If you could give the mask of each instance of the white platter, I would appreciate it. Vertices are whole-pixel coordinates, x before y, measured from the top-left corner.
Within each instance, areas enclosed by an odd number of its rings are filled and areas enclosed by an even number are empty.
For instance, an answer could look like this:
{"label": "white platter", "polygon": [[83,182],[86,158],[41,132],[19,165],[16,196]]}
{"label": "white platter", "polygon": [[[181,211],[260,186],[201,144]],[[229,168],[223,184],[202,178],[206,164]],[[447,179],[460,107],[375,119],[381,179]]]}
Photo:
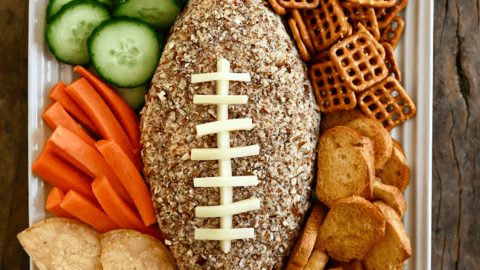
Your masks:
{"label": "white platter", "polygon": [[[431,270],[431,184],[432,122],[432,113],[433,47],[433,0],[410,0],[406,10],[400,14],[406,21],[404,33],[397,47],[396,52],[402,74],[402,84],[417,106],[417,115],[413,118],[391,131],[392,135],[403,145],[411,171],[410,185],[405,192],[408,208],[403,220],[411,242],[413,253],[405,269],[409,270],[416,269]],[[73,66],[59,63],[53,56],[46,46],[44,37],[45,21],[45,10],[49,0],[29,0],[29,97],[28,134],[29,168],[41,153],[45,143],[52,131],[42,120],[41,116],[44,111],[52,102],[48,97],[49,90],[60,80],[67,84],[71,82],[78,77],[73,71]],[[41,179],[33,171],[29,170],[29,226],[54,215],[45,210],[46,197],[52,186]],[[39,269],[31,262],[31,269]]]}

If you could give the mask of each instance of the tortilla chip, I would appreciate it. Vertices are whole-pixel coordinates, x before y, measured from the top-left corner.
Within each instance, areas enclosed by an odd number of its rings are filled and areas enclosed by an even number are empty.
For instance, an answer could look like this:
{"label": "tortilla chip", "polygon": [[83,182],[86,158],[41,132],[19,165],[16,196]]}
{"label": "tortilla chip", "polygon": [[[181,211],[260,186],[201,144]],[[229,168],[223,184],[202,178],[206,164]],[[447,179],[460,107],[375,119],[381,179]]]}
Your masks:
{"label": "tortilla chip", "polygon": [[177,270],[170,252],[160,241],[155,238],[133,230],[122,229],[108,232],[101,235],[100,238],[102,248],[101,255],[101,262],[105,270],[131,269],[142,270],[152,269],[159,270]]}
{"label": "tortilla chip", "polygon": [[33,260],[40,270],[55,269],[102,269],[100,258],[101,250],[99,236],[101,235],[96,230],[80,221],[66,218],[52,218],[38,223],[18,234],[17,237],[25,250]]}

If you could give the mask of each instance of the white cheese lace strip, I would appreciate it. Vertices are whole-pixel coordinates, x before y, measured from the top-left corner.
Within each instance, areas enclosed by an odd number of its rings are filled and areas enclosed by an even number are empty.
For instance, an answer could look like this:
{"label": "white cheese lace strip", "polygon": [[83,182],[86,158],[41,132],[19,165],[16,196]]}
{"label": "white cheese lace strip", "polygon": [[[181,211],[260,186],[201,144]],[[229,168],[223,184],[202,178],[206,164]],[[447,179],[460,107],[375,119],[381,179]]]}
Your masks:
{"label": "white cheese lace strip", "polygon": [[230,216],[246,212],[260,209],[260,200],[256,198],[252,198],[250,199],[244,200],[222,205],[212,206],[197,206],[195,209],[195,213],[196,217],[203,217],[207,218],[218,217]]}
{"label": "white cheese lace strip", "polygon": [[232,176],[230,177],[217,177],[195,178],[194,181],[194,187],[229,187],[250,186],[254,186],[258,185],[258,176]]}
{"label": "white cheese lace strip", "polygon": [[250,74],[246,73],[232,73],[222,72],[218,72],[216,73],[212,73],[200,74],[192,75],[191,82],[192,83],[198,83],[212,81],[242,81],[249,82],[250,80]]}
{"label": "white cheese lace strip", "polygon": [[196,126],[197,134],[198,137],[209,134],[212,134],[222,132],[226,132],[242,130],[251,130],[254,126],[251,118],[246,118],[244,119],[234,119],[219,121],[212,122],[199,125]]}
{"label": "white cheese lace strip", "polygon": [[[218,73],[192,75],[192,83],[216,80],[216,96],[208,96],[206,97],[194,96],[194,104],[200,104],[203,100],[207,104],[217,104],[217,121],[224,121],[228,120],[228,104],[245,104],[248,100],[248,96],[239,96],[229,97],[229,80],[250,81],[250,74],[230,74],[230,63],[225,59],[219,59],[217,62],[217,69]],[[192,150],[192,160],[218,160],[220,177],[232,177],[231,158],[254,155],[258,155],[259,151],[259,146],[247,147],[239,147],[230,149],[230,135],[229,131],[222,131],[217,133],[217,149],[196,149]],[[233,189],[229,186],[220,186],[220,205],[227,205],[232,203],[233,195]],[[220,216],[220,230],[232,229],[232,215]],[[220,239],[220,246],[223,252],[228,253],[231,247],[231,241],[225,238]],[[213,235],[211,238],[207,238],[204,240],[215,240]],[[250,232],[253,236],[253,227]]]}
{"label": "white cheese lace strip", "polygon": [[195,229],[195,239],[200,240],[209,240],[226,241],[231,240],[242,239],[255,238],[254,232],[254,228],[236,228],[234,229]]}
{"label": "white cheese lace strip", "polygon": [[193,101],[194,104],[218,104],[216,105],[225,104],[237,105],[242,104],[247,104],[248,100],[248,96],[244,95],[231,95],[233,96],[227,95],[195,95]]}
{"label": "white cheese lace strip", "polygon": [[229,160],[233,158],[245,157],[250,156],[258,155],[260,150],[259,145],[248,146],[231,148],[224,148],[192,149],[191,154],[191,160]]}

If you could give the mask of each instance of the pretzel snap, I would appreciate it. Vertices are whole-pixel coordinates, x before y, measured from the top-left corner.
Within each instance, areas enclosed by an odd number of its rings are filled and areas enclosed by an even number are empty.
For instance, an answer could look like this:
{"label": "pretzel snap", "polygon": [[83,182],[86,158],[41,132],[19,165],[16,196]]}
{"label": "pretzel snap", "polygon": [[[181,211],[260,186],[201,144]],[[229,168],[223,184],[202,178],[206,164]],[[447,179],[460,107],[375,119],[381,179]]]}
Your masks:
{"label": "pretzel snap", "polygon": [[388,70],[388,74],[393,77],[397,79],[400,83],[401,79],[401,75],[395,55],[393,47],[388,43],[385,42],[380,44],[385,48],[386,53],[385,60],[384,60]]}
{"label": "pretzel snap", "polygon": [[360,5],[353,4],[346,2],[340,2],[346,16],[348,17],[348,21],[353,25],[357,25],[357,21],[358,22],[362,23],[365,27],[373,36],[376,40],[380,40],[380,32],[374,8],[372,7],[358,6]]}
{"label": "pretzel snap", "polygon": [[314,55],[315,54],[315,50],[312,44],[312,42],[307,30],[304,22],[298,9],[292,9],[291,12],[296,22],[298,30],[300,31],[300,36],[310,55]]}
{"label": "pretzel snap", "polygon": [[390,23],[383,31],[380,41],[381,42],[387,42],[391,44],[394,50],[395,50],[396,47],[404,29],[405,22],[404,21],[401,17],[397,16],[395,16]]}
{"label": "pretzel snap", "polygon": [[351,90],[338,73],[335,65],[331,59],[328,52],[325,52],[314,58],[319,62],[310,68],[310,75],[313,88],[319,105],[322,112],[327,113],[343,110],[349,110],[355,108],[357,103],[355,93]]}
{"label": "pretzel snap", "polygon": [[361,93],[358,97],[358,102],[359,106],[364,113],[369,116],[375,118],[383,124],[385,128],[389,131],[403,122],[412,117],[416,114],[416,107],[415,105],[405,90],[395,78],[388,76],[385,80],[371,88]]}
{"label": "pretzel snap", "polygon": [[356,26],[357,26],[357,33],[363,33],[368,34],[381,56],[383,60],[384,58],[385,60],[385,50],[383,46],[374,38],[370,31],[368,31],[364,25],[360,22],[358,22]]}
{"label": "pretzel snap", "polygon": [[363,6],[376,7],[383,7],[383,8],[395,6],[396,0],[345,0],[350,3],[359,5]]}
{"label": "pretzel snap", "polygon": [[388,71],[384,62],[381,56],[370,37],[364,33],[358,33],[343,40],[332,46],[330,50],[331,57],[336,66],[338,72],[349,87],[351,89],[356,92],[360,92],[380,82],[388,75]]}
{"label": "pretzel snap", "polygon": [[304,61],[308,61],[312,58],[311,57],[306,47],[301,38],[295,19],[291,18],[290,18],[288,22],[292,32],[293,37],[297,44],[297,46]]}
{"label": "pretzel snap", "polygon": [[319,5],[320,1],[321,0],[278,0],[280,5],[281,5],[285,8],[300,9],[314,9]]}
{"label": "pretzel snap", "polygon": [[399,12],[405,8],[408,2],[408,0],[397,0],[397,2],[393,7],[385,8],[375,8],[376,15],[378,23],[379,28],[382,29],[388,26],[391,21]]}
{"label": "pretzel snap", "polygon": [[286,13],[286,9],[278,3],[278,0],[268,0],[272,8],[277,14],[281,15],[285,15]]}
{"label": "pretzel snap", "polygon": [[343,38],[347,35],[349,29],[347,20],[339,3],[338,0],[320,0],[320,4],[317,9],[309,10],[311,9],[301,11],[302,16],[309,34],[312,39],[313,45],[317,52],[321,52],[329,48],[339,40]]}

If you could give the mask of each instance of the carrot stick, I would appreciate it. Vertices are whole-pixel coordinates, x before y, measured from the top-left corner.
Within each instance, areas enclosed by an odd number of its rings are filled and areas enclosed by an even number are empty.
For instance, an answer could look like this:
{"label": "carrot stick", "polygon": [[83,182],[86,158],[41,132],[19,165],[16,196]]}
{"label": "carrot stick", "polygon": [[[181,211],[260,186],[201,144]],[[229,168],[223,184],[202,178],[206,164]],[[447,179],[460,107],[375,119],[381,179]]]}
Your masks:
{"label": "carrot stick", "polygon": [[93,139],[84,131],[79,126],[66,111],[59,102],[56,102],[48,108],[42,115],[46,123],[54,130],[60,125],[64,126],[66,129],[70,130],[95,149],[95,145],[96,141]]}
{"label": "carrot stick", "polygon": [[47,147],[49,144],[56,153],[92,178],[102,175],[106,175],[120,196],[126,201],[131,203],[133,202],[125,188],[115,173],[106,161],[98,151],[91,147],[76,135],[62,126],[58,126],[47,142]]}
{"label": "carrot stick", "polygon": [[96,143],[98,150],[101,152],[105,159],[115,172],[129,193],[134,202],[135,205],[141,216],[145,226],[149,226],[157,222],[151,196],[147,186],[142,177],[133,164],[117,144],[112,140],[103,140]]}
{"label": "carrot stick", "polygon": [[70,164],[64,161],[54,154],[54,151],[51,145],[47,144],[44,149],[43,153],[41,155],[32,166],[32,170],[36,172],[41,177],[46,181],[58,188],[64,192],[68,192],[69,190],[73,190],[92,200],[96,200],[93,192],[91,186],[92,179]]}
{"label": "carrot stick", "polygon": [[50,192],[47,199],[46,205],[46,209],[55,214],[59,217],[77,219],[77,218],[66,211],[60,207],[60,205],[64,198],[65,197],[65,193],[63,191],[56,187],[54,187]]}
{"label": "carrot stick", "polygon": [[138,117],[135,113],[130,107],[117,93],[101,80],[83,67],[77,65],[73,70],[78,73],[90,82],[97,92],[100,94],[122,126],[125,132],[131,141],[132,145],[135,150],[140,150],[140,133]]}
{"label": "carrot stick", "polygon": [[104,175],[101,175],[92,182],[92,189],[96,197],[103,209],[110,217],[117,224],[123,228],[128,229],[139,230],[145,228],[143,222],[136,212],[119,196],[113,188],[108,180]]}
{"label": "carrot stick", "polygon": [[80,194],[75,192],[71,190],[66,194],[64,200],[60,203],[61,208],[86,223],[98,230],[99,232],[104,233],[112,230],[121,229],[100,207]]}
{"label": "carrot stick", "polygon": [[137,212],[124,201],[120,197],[105,176],[101,175],[95,179],[95,180],[92,184],[92,189],[104,211],[107,213],[114,222],[123,228],[136,230],[145,234],[148,234],[162,241],[164,241],[163,233],[157,228],[156,231],[154,226],[146,227]]}
{"label": "carrot stick", "polygon": [[81,107],[92,122],[96,125],[100,132],[100,135],[105,139],[111,139],[115,141],[127,155],[131,161],[135,164],[137,170],[142,170],[143,165],[140,159],[139,155],[135,154],[132,145],[120,124],[99,94],[95,90],[85,78],[82,78],[77,80],[65,88],[65,92]]}
{"label": "carrot stick", "polygon": [[63,82],[59,81],[52,89],[49,94],[49,97],[53,100],[60,103],[65,109],[67,111],[79,122],[85,127],[98,136],[100,134],[98,130],[91,120],[87,116],[83,111],[65,92],[66,85]]}

